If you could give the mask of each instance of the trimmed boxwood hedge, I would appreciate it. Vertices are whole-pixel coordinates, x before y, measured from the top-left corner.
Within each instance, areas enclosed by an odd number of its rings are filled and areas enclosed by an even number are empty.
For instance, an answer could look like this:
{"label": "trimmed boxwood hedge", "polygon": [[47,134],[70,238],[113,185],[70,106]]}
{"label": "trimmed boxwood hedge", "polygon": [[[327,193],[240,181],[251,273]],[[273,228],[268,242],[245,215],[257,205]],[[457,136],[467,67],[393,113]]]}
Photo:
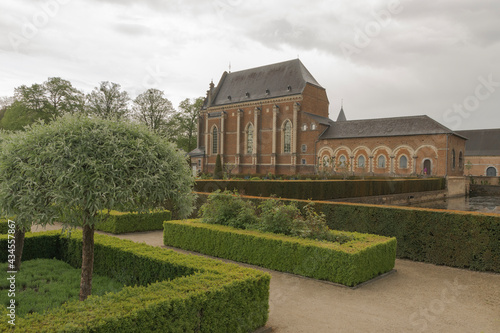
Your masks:
{"label": "trimmed boxwood hedge", "polygon": [[330,281],[350,286],[354,286],[393,269],[395,263],[396,245],[396,239],[373,235],[353,233],[355,240],[343,244],[306,239],[256,231],[236,229],[228,226],[200,223],[195,220],[184,220],[180,221],[164,221],[164,245],[171,246],[246,263],[252,264],[275,270],[297,274],[318,279]]}
{"label": "trimmed boxwood hedge", "polygon": [[6,218],[0,218],[0,234],[6,234],[8,231],[8,219]]}
{"label": "trimmed boxwood hedge", "polygon": [[[397,257],[436,264],[481,271],[487,271],[500,272],[500,214],[495,214],[392,206],[316,201],[314,206],[317,211],[325,214],[327,223],[330,229],[374,234],[398,238]],[[286,202],[295,202],[301,208],[311,201],[282,199]],[[243,198],[251,200],[257,204],[266,198],[244,196]],[[199,193],[198,203],[205,201],[209,193]]]}
{"label": "trimmed boxwood hedge", "polygon": [[133,212],[121,212],[112,210],[104,222],[99,223],[95,225],[96,230],[117,234],[133,232],[159,230],[163,230],[163,221],[170,220],[171,218],[171,212],[167,210],[158,212],[153,212],[144,214],[140,214]]}
{"label": "trimmed boxwood hedge", "polygon": [[[60,307],[41,314],[34,313],[21,318],[16,318],[16,331],[31,332],[217,332],[249,332],[265,325],[268,317],[268,308],[270,276],[266,273],[201,257],[182,254],[159,248],[102,235],[95,235],[95,254],[94,273],[105,275],[130,286],[117,293],[110,293],[100,297],[90,296],[85,302],[75,301],[69,302]],[[51,231],[36,233],[27,233],[25,241],[24,260],[43,257],[64,260],[77,268],[81,260],[81,232],[73,231],[69,237],[59,231]],[[15,329],[7,323],[6,306],[0,306],[0,315],[4,318],[0,323],[0,331],[7,332]],[[7,247],[7,235],[0,235],[0,247]],[[1,250],[1,260],[6,261],[6,252]]]}
{"label": "trimmed boxwood hedge", "polygon": [[273,180],[196,180],[194,191],[210,193],[219,189],[222,191],[226,189],[231,191],[236,190],[241,194],[256,196],[269,197],[273,195],[284,198],[310,200],[326,200],[356,197],[385,195],[429,191],[444,190],[446,186],[446,180],[443,178],[429,178],[425,179],[396,179],[362,180],[290,180],[283,181]]}

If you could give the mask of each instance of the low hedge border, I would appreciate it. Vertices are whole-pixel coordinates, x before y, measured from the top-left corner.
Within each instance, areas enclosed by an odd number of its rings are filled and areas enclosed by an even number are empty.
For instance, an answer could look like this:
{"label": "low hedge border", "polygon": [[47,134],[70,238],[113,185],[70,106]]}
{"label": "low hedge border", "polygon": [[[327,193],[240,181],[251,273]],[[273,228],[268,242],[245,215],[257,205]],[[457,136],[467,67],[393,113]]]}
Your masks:
{"label": "low hedge border", "polygon": [[271,269],[338,283],[348,286],[354,286],[393,269],[395,263],[396,245],[396,239],[373,235],[352,233],[356,240],[342,244],[306,239],[256,231],[236,229],[231,227],[197,222],[199,220],[184,220],[180,221],[164,221],[164,245],[171,246],[194,251],[214,256],[251,264]]}
{"label": "low hedge border", "polygon": [[328,200],[357,197],[387,195],[416,192],[433,191],[445,189],[447,179],[441,178],[413,179],[402,179],[356,180],[288,180],[284,181],[272,180],[196,180],[194,191],[210,193],[219,189],[222,191],[226,189],[231,191],[236,190],[241,194],[252,196],[256,196],[269,197],[273,195],[284,198],[310,200]]}
{"label": "low hedge border", "polygon": [[98,230],[115,234],[146,231],[162,230],[163,226],[163,221],[171,219],[171,212],[167,210],[163,211],[140,214],[133,212],[121,212],[112,210],[108,213],[103,213],[108,215],[103,222],[96,224],[95,228]]}
{"label": "low hedge border", "polygon": [[[91,296],[84,302],[74,301],[42,314],[32,314],[16,319],[15,331],[32,332],[189,332],[249,332],[265,325],[268,317],[268,309],[270,276],[266,273],[197,256],[186,255],[163,249],[103,235],[95,234],[95,254],[94,273],[102,275],[106,275],[128,285],[122,291],[101,296]],[[81,261],[81,232],[73,231],[70,236],[57,231],[26,233],[23,260],[45,257],[63,260],[77,267]],[[7,308],[1,305],[0,314],[4,319],[0,322],[0,331],[13,331],[14,327],[7,323]],[[0,235],[0,246],[7,248],[7,235]],[[6,255],[2,250],[1,259],[6,261]]]}
{"label": "low hedge border", "polygon": [[[435,264],[481,271],[491,271],[500,273],[500,214],[495,214],[406,207],[363,204],[315,201],[315,209],[325,214],[327,223],[330,229],[374,234],[397,238],[397,257]],[[311,202],[303,200],[282,199],[287,203],[294,202],[301,208]],[[205,201],[210,193],[197,193],[199,206]],[[246,196],[241,197],[251,200],[257,204],[266,198]]]}
{"label": "low hedge border", "polygon": [[0,234],[7,234],[9,228],[8,225],[8,219],[6,218],[0,218]]}

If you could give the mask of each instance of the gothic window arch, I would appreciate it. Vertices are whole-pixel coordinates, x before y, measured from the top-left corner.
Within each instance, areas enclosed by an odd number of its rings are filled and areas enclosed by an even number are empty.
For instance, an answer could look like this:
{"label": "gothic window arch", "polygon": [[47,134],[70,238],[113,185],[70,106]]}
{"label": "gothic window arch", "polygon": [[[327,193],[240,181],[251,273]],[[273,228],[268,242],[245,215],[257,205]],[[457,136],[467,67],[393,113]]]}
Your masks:
{"label": "gothic window arch", "polygon": [[286,120],[284,124],[283,125],[283,153],[291,153],[292,151],[292,125],[290,121],[291,120]]}
{"label": "gothic window arch", "polygon": [[362,155],[361,154],[358,158],[358,161],[357,166],[360,168],[364,168],[366,165],[366,160],[364,156]]}
{"label": "gothic window arch", "polygon": [[339,160],[338,164],[339,168],[345,168],[347,165],[347,159],[345,155],[341,155],[339,158]]}
{"label": "gothic window arch", "polygon": [[461,150],[459,153],[459,169],[462,170],[463,170],[464,166],[463,157],[463,153]]}
{"label": "gothic window arch", "polygon": [[330,157],[328,155],[324,155],[323,158],[323,167],[327,168],[328,167],[330,166]]}
{"label": "gothic window arch", "polygon": [[402,169],[407,169],[408,167],[408,158],[404,155],[402,155],[399,160],[399,168]]}
{"label": "gothic window arch", "polygon": [[218,129],[216,125],[215,124],[212,128],[212,154],[215,155],[218,153]]}
{"label": "gothic window arch", "polygon": [[246,130],[246,153],[248,154],[252,154],[253,152],[254,133],[254,127],[252,123],[249,123]]}
{"label": "gothic window arch", "polygon": [[377,163],[378,168],[385,168],[386,166],[386,159],[384,155],[380,155],[378,158]]}

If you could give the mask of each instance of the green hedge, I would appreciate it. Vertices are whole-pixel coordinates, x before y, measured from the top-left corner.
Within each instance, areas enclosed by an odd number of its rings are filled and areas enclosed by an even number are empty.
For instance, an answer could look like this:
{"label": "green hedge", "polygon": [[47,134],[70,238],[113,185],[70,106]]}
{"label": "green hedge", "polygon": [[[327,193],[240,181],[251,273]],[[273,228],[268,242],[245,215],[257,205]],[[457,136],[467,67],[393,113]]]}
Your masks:
{"label": "green hedge", "polygon": [[374,180],[288,180],[284,181],[272,180],[196,180],[194,191],[210,193],[218,189],[223,190],[236,190],[241,194],[253,196],[258,196],[269,197],[273,195],[284,198],[310,200],[326,200],[356,197],[386,195],[417,192],[442,190],[445,189],[446,181],[444,178],[429,178],[427,179],[396,179]]}
{"label": "green hedge", "polygon": [[[325,214],[327,223],[330,229],[374,234],[398,238],[397,257],[436,264],[482,271],[500,272],[500,214],[492,214],[419,208],[328,202],[315,202],[315,209]],[[300,208],[311,201],[283,199],[287,202],[296,202]],[[202,204],[209,194],[198,193],[198,203]],[[244,197],[246,199],[253,200],[256,204],[267,199],[255,197]]]}
{"label": "green hedge", "polygon": [[7,234],[9,228],[8,225],[8,219],[6,218],[0,218],[0,234]]}
{"label": "green hedge", "polygon": [[163,221],[170,220],[171,218],[171,211],[165,211],[155,212],[144,214],[140,214],[132,212],[126,212],[110,211],[108,216],[104,222],[96,224],[96,230],[98,230],[115,234],[134,232],[157,230],[163,230]]}
{"label": "green hedge", "polygon": [[339,283],[349,286],[353,286],[368,280],[393,269],[395,263],[396,245],[396,239],[373,235],[354,233],[355,240],[343,244],[324,242],[255,231],[237,229],[226,226],[201,223],[191,220],[169,221],[164,223],[164,244],[171,246],[215,256],[256,265],[271,269]]}
{"label": "green hedge", "polygon": [[[130,286],[117,293],[110,293],[99,297],[91,296],[84,302],[74,301],[42,314],[31,314],[21,318],[16,318],[16,331],[29,332],[221,332],[249,332],[265,325],[268,317],[268,305],[270,276],[266,273],[201,257],[182,254],[159,248],[102,235],[95,235],[95,254],[94,273],[114,278]],[[69,237],[59,231],[27,233],[25,242],[30,245],[25,249],[25,260],[42,256],[35,253],[44,253],[48,257],[53,257],[64,260],[77,267],[81,260],[81,232],[73,231]],[[0,331],[10,331],[14,329],[7,323],[5,306],[0,306],[0,315],[4,318],[0,323]],[[0,246],[6,248],[8,236],[0,234]],[[2,251],[2,260],[7,259]]]}

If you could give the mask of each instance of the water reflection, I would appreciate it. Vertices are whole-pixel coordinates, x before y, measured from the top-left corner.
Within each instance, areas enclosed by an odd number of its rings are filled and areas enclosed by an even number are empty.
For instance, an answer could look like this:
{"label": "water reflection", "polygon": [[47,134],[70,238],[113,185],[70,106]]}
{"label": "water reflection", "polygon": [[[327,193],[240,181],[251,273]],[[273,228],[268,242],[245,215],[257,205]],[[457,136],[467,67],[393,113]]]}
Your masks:
{"label": "water reflection", "polygon": [[489,213],[493,213],[500,214],[500,196],[476,196],[474,197],[448,198],[449,199],[442,200],[408,205],[414,207],[418,207],[440,209],[456,210],[467,211],[475,211]]}

